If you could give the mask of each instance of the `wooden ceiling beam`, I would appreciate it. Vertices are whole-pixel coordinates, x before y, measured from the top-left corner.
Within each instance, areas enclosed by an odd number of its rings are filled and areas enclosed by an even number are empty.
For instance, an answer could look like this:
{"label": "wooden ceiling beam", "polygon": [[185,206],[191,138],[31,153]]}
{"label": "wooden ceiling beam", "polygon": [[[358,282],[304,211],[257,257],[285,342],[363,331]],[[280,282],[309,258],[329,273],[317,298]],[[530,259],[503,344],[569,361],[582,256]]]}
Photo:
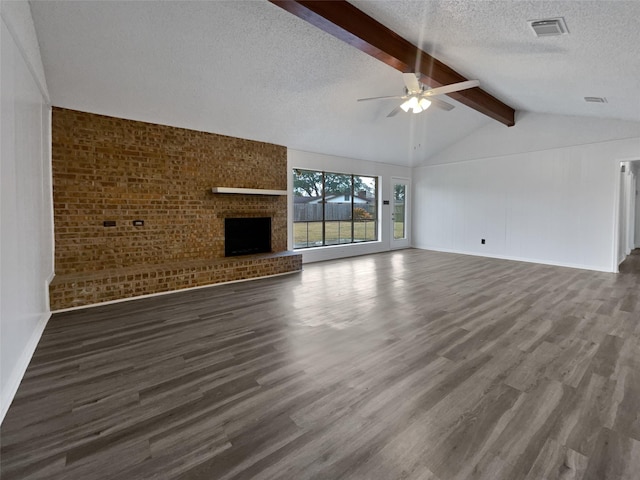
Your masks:
{"label": "wooden ceiling beam", "polygon": [[[374,19],[344,0],[268,0],[276,5],[332,35],[404,73],[413,72],[419,73],[421,82],[433,88],[468,80],[451,68],[420,49]],[[492,118],[508,126],[515,125],[515,110],[478,87],[470,89],[448,94],[451,98]]]}

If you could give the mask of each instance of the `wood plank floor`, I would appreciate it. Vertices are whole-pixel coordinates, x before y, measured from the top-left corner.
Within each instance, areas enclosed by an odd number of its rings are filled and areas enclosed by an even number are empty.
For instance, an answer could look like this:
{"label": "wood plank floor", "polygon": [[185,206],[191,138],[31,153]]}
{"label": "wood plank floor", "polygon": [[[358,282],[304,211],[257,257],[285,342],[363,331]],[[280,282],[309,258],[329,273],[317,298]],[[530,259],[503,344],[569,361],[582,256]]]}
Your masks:
{"label": "wood plank floor", "polygon": [[627,268],[619,275],[417,250],[407,250],[305,266],[301,274],[227,285],[56,315],[51,319],[1,430],[1,479],[66,479],[214,479],[549,480],[640,479],[640,269]]}

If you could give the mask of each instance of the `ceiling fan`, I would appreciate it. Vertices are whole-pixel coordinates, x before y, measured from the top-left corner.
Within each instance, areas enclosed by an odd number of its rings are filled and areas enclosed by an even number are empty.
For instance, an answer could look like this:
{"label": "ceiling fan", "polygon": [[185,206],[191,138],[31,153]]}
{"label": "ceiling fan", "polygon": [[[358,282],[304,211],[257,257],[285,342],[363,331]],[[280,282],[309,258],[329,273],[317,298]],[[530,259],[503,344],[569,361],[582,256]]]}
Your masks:
{"label": "ceiling fan", "polygon": [[479,86],[480,82],[477,80],[470,80],[431,89],[420,83],[415,73],[403,73],[403,78],[405,85],[405,94],[400,96],[387,96],[364,98],[358,99],[357,101],[364,101],[388,99],[401,99],[405,101],[389,113],[386,117],[392,117],[402,110],[406,112],[410,110],[414,113],[419,113],[427,109],[432,104],[437,107],[447,111],[453,110],[454,106],[444,101],[433,97]]}

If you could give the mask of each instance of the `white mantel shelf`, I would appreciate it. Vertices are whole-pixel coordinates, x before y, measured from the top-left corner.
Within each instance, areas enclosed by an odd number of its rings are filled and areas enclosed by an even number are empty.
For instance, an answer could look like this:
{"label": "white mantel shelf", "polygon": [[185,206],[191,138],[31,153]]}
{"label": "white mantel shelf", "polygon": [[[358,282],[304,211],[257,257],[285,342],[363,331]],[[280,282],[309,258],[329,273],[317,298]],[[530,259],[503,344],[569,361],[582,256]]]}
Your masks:
{"label": "white mantel shelf", "polygon": [[235,194],[263,195],[287,195],[288,191],[284,190],[256,189],[246,188],[222,187],[212,187],[212,193]]}

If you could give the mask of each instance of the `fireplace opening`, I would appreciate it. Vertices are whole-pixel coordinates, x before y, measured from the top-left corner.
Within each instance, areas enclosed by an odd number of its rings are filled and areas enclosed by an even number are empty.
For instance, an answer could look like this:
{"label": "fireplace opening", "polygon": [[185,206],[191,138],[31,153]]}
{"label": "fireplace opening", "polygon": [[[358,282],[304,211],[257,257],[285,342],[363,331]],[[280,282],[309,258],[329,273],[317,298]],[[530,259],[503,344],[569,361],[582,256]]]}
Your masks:
{"label": "fireplace opening", "polygon": [[225,218],[225,257],[271,252],[271,217],[245,217],[241,218]]}

